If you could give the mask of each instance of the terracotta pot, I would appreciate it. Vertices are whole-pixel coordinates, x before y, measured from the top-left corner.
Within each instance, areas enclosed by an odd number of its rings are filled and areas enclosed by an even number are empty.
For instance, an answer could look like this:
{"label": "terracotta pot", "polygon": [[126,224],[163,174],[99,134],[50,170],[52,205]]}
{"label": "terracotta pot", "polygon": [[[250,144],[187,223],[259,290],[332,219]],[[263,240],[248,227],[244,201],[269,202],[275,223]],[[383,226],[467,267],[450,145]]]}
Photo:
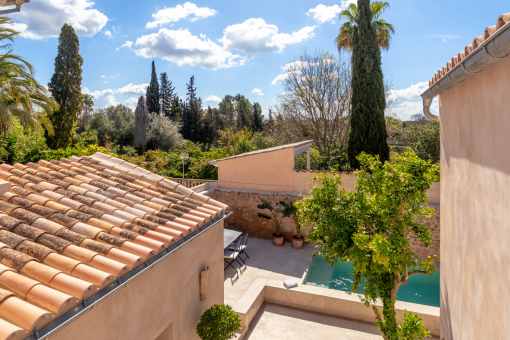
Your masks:
{"label": "terracotta pot", "polygon": [[293,242],[292,248],[297,249],[303,249],[304,247],[304,237],[302,237],[302,236],[298,238],[297,236],[293,236],[292,239],[292,244]]}
{"label": "terracotta pot", "polygon": [[285,246],[284,245],[284,239],[283,235],[278,236],[275,234],[273,234],[273,245],[279,247]]}

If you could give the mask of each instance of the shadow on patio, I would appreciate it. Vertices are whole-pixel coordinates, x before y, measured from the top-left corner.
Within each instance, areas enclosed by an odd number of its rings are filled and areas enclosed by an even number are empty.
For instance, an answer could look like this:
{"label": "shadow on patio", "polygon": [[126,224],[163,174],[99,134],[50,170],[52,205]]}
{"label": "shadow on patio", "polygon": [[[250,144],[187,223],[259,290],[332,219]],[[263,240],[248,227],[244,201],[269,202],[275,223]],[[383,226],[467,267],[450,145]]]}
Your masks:
{"label": "shadow on patio", "polygon": [[[260,278],[276,280],[284,281],[292,278],[301,284],[307,272],[312,260],[312,254],[314,250],[314,246],[310,245],[305,245],[304,249],[298,250],[292,248],[291,243],[287,242],[284,247],[276,247],[272,245],[272,240],[253,238],[249,237],[246,251],[250,258],[246,260],[246,265],[236,272],[231,267],[224,271],[225,302],[233,307],[256,278]],[[239,265],[235,263],[237,269]]]}

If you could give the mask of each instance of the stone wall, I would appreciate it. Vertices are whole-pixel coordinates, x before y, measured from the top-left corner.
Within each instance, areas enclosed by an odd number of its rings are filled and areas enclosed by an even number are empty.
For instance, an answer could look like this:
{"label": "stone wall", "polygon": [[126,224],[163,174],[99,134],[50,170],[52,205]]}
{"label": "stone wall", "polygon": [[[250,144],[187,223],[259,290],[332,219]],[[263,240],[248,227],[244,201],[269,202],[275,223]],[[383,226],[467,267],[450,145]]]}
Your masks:
{"label": "stone wall", "polygon": [[427,225],[431,231],[431,237],[434,243],[427,247],[423,247],[422,243],[415,238],[414,235],[410,235],[411,250],[417,254],[419,258],[426,258],[435,255],[440,256],[440,208],[436,206],[434,215],[430,219],[428,218],[416,219],[419,223]]}
{"label": "stone wall", "polygon": [[[285,201],[287,204],[294,201],[299,197],[291,194],[260,192],[254,192],[216,189],[210,191],[206,195],[228,205],[233,214],[226,219],[225,226],[247,230],[250,236],[254,237],[270,239],[275,231],[273,222],[256,216],[258,212],[263,212],[257,206],[261,201],[262,198],[273,204],[280,201]],[[431,230],[431,234],[434,244],[430,245],[426,248],[412,236],[410,236],[412,245],[411,249],[421,258],[425,258],[428,256],[439,255],[440,241],[439,243],[440,227],[440,211],[438,206],[435,210],[435,215],[430,219],[424,219],[420,222],[427,225]],[[296,235],[295,225],[292,218],[284,218],[282,222],[281,232],[284,236],[286,241],[291,241],[291,237]],[[308,228],[305,227],[301,228],[301,235],[306,236]]]}

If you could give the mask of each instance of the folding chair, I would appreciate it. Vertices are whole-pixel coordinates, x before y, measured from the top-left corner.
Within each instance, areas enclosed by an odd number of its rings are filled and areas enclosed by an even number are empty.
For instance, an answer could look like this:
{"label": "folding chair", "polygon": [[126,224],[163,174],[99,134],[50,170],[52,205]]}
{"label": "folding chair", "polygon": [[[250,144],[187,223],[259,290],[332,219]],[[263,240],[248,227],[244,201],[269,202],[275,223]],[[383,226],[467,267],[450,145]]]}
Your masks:
{"label": "folding chair", "polygon": [[[228,265],[223,269],[225,270],[230,266],[237,272],[237,268],[232,264],[235,260],[242,268],[242,264],[238,261],[238,258],[240,254],[240,252],[236,250],[229,250],[224,252],[224,260]],[[236,249],[239,249],[241,245],[241,239],[239,238],[236,242]]]}
{"label": "folding chair", "polygon": [[[248,232],[246,232],[246,235],[241,236],[240,239],[241,240],[240,247],[236,248],[236,246],[234,243],[230,245],[230,250],[235,250],[239,252],[239,257],[245,264],[245,259],[250,259],[250,258],[246,252],[247,245],[248,241]],[[247,255],[246,256],[246,258],[243,260],[241,256],[241,254]]]}

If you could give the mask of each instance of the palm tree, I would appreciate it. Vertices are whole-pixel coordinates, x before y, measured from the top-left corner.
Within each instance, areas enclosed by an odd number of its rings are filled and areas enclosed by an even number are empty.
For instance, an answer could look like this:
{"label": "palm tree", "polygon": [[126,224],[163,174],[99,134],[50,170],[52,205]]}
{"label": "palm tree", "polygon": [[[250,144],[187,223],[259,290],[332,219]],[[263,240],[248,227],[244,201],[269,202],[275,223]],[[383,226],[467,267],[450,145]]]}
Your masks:
{"label": "palm tree", "polygon": [[[388,50],[390,45],[392,36],[395,32],[393,25],[388,23],[383,19],[381,17],[385,10],[390,6],[388,2],[376,1],[373,1],[370,6],[372,14],[372,22],[375,27],[378,36],[379,46],[381,49]],[[352,51],[352,36],[354,32],[354,28],[358,14],[358,9],[356,4],[350,4],[346,10],[340,12],[339,17],[340,20],[346,19],[346,22],[343,23],[341,27],[338,35],[335,39],[335,43],[339,51],[340,50],[345,50]]]}
{"label": "palm tree", "polygon": [[58,104],[50,97],[46,88],[38,83],[34,78],[34,69],[32,65],[18,56],[11,53],[10,44],[19,33],[19,32],[7,27],[13,20],[0,15],[0,50],[7,50],[6,54],[0,54],[0,136],[5,137],[9,128],[13,126],[13,119],[17,118],[23,126],[27,126],[35,130],[41,131],[43,127],[50,134],[54,134],[53,127],[47,115],[52,113],[58,108]]}

